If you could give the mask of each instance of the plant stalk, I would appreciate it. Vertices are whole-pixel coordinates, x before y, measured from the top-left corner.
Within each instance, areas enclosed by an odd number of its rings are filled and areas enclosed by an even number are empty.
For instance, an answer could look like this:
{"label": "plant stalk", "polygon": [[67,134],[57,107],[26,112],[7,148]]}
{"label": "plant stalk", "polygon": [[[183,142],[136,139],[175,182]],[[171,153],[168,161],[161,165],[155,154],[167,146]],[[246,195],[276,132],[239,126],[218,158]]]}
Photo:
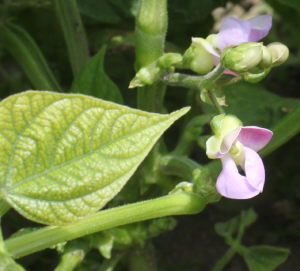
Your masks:
{"label": "plant stalk", "polygon": [[206,200],[192,193],[180,192],[180,193],[164,196],[156,199],[139,202],[105,210],[87,217],[79,222],[64,226],[48,226],[30,233],[24,234],[20,236],[10,238],[5,241],[5,245],[9,253],[15,258],[19,258],[44,249],[59,243],[71,240],[90,234],[123,225],[146,220],[161,217],[176,215],[193,214],[202,211],[206,204]]}
{"label": "plant stalk", "polygon": [[88,44],[84,27],[82,23],[79,11],[77,5],[76,0],[52,0],[58,18],[63,31],[65,40],[67,47],[70,61],[72,69],[74,76],[78,75],[87,61],[89,57],[89,53]]}

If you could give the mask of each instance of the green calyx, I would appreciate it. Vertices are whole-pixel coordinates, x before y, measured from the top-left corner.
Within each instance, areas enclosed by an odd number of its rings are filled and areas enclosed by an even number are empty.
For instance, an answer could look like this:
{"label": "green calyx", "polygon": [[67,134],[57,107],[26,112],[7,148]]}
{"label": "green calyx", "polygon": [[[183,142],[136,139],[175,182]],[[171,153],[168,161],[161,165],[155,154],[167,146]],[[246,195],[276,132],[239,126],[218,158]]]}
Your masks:
{"label": "green calyx", "polygon": [[130,83],[129,88],[141,87],[147,85],[151,85],[158,81],[160,78],[165,72],[174,71],[176,66],[181,64],[182,60],[182,56],[180,54],[176,53],[166,53],[150,64],[140,69]]}
{"label": "green calyx", "polygon": [[263,57],[263,45],[260,43],[252,42],[248,42],[239,45],[235,47],[226,47],[223,51],[221,55],[221,62],[225,68],[237,73],[245,72],[255,67],[262,61]]}
{"label": "green calyx", "polygon": [[192,41],[191,45],[186,51],[184,54],[183,59],[183,66],[199,74],[205,74],[212,70],[214,66],[213,60],[209,52],[204,48],[203,43],[207,42],[209,42],[204,39],[200,38],[193,38]]}

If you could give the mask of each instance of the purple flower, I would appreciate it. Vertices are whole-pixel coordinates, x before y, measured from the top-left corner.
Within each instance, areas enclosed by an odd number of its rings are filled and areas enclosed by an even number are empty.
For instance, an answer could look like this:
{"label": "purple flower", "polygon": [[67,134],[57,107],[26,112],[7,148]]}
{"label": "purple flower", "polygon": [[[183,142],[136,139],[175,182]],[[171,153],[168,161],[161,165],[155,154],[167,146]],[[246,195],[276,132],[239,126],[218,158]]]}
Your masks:
{"label": "purple flower", "polygon": [[256,42],[260,40],[266,36],[270,30],[272,26],[272,17],[269,15],[260,15],[247,20],[240,19],[232,17],[227,17],[224,21],[222,25],[219,33],[215,35],[211,35],[207,40],[202,39],[200,40],[201,44],[211,55],[213,59],[215,65],[219,64],[220,60],[220,54],[226,46],[237,45],[247,42]]}
{"label": "purple flower", "polygon": [[[212,158],[221,158],[222,162],[223,168],[217,180],[216,186],[219,193],[225,197],[235,199],[247,199],[255,196],[262,192],[265,180],[265,172],[262,160],[257,152],[265,146],[270,140],[273,134],[270,130],[254,126],[239,126],[225,135],[221,140],[215,136],[211,137],[207,142],[207,146],[208,156]],[[237,165],[239,165],[244,171],[245,175],[240,175]],[[216,144],[220,146],[215,146]]]}

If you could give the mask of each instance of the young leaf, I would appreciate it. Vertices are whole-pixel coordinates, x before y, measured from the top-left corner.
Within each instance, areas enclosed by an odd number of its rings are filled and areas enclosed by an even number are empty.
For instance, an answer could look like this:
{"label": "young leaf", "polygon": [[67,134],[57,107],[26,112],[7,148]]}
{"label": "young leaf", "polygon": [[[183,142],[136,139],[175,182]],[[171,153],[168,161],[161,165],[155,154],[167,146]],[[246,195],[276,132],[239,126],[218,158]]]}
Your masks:
{"label": "young leaf", "polygon": [[241,211],[241,214],[233,218],[226,222],[220,223],[216,223],[215,225],[215,229],[218,234],[225,238],[232,237],[234,233],[238,231],[240,227],[244,230],[245,229],[255,222],[257,218],[257,215],[254,210],[250,208],[250,209]]}
{"label": "young leaf", "polygon": [[0,194],[10,205],[27,218],[42,223],[55,225],[68,224],[97,211],[116,195],[126,183],[149,152],[157,140],[172,123],[186,113],[189,109],[185,108],[167,115],[144,112],[84,95],[74,94],[62,94],[38,91],[29,91],[8,97],[0,103]]}
{"label": "young leaf", "polygon": [[106,49],[105,45],[97,54],[90,59],[88,61],[84,67],[82,71],[75,79],[72,86],[72,91],[89,95],[95,96],[95,97],[119,103],[124,103],[120,92],[118,88],[115,84],[106,74],[104,70],[104,60]]}
{"label": "young leaf", "polygon": [[243,254],[244,260],[245,260],[250,271],[271,271],[273,270],[282,263],[286,260],[290,252],[288,249],[282,248],[263,245],[259,246],[254,246],[246,248]]}

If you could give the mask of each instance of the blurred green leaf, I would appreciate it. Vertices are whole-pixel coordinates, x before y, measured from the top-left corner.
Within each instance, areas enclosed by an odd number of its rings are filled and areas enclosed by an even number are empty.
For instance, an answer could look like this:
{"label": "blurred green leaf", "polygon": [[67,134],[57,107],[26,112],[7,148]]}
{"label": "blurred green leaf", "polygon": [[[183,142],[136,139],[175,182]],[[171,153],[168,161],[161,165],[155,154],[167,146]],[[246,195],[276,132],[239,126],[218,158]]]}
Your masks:
{"label": "blurred green leaf", "polygon": [[[237,84],[231,85],[224,88],[226,99],[226,104],[229,106],[225,108],[226,113],[236,115],[242,120],[244,125],[254,125],[269,128],[275,124],[299,104],[300,100],[298,99],[280,97],[268,91],[261,86],[257,84],[254,85],[245,83],[239,83]],[[213,109],[204,104],[203,106],[211,113]]]}
{"label": "blurred green leaf", "polygon": [[72,94],[62,94],[40,91],[29,91],[19,94],[10,96],[0,103],[0,154],[1,160],[0,183],[0,194],[10,205],[27,218],[41,223],[58,225],[71,223],[99,210],[119,192],[141,163],[164,131],[190,109],[184,108],[170,114],[159,114],[144,112],[84,95]]}
{"label": "blurred green leaf", "polygon": [[114,24],[119,22],[121,19],[125,18],[132,17],[136,14],[139,0],[100,0],[102,1],[96,0],[77,0],[78,5],[80,10],[83,14],[88,16],[100,22],[106,23],[110,23]]}
{"label": "blurred green leaf", "polygon": [[97,246],[99,251],[104,258],[109,259],[111,258],[111,254],[114,243],[114,239],[112,235],[101,235],[98,237],[97,244],[98,242]]}
{"label": "blurred green leaf", "polygon": [[60,90],[61,88],[55,78],[38,46],[29,34],[21,27],[11,23],[0,23],[0,41],[5,47],[14,57],[30,80],[32,85],[37,89],[52,90]]}
{"label": "blurred green leaf", "polygon": [[246,248],[245,249],[242,255],[243,255],[244,259],[245,260],[250,271],[271,271],[273,270],[286,260],[290,252],[288,249],[270,246],[262,245],[260,246],[254,246]]}
{"label": "blurred green leaf", "polygon": [[119,103],[123,103],[123,99],[119,90],[115,83],[107,76],[104,70],[104,60],[106,49],[105,45],[97,54],[90,59],[88,61],[79,75],[75,79],[72,86],[72,91],[75,92],[93,96],[99,98],[106,100],[113,101]]}
{"label": "blurred green leaf", "polygon": [[66,252],[62,255],[61,259],[58,265],[55,269],[54,271],[72,271],[81,263],[84,258],[85,254],[84,250],[78,249],[73,249],[73,250]]}
{"label": "blurred green leaf", "polygon": [[292,8],[294,8],[300,11],[300,4],[299,0],[276,0],[279,2],[283,4],[284,5],[288,6]]}
{"label": "blurred green leaf", "polygon": [[220,223],[216,223],[215,225],[215,229],[218,234],[227,239],[228,238],[232,238],[235,233],[240,230],[244,231],[244,230],[256,221],[257,217],[257,215],[253,209],[252,208],[248,210],[243,210],[239,215],[233,218],[226,222]]}

